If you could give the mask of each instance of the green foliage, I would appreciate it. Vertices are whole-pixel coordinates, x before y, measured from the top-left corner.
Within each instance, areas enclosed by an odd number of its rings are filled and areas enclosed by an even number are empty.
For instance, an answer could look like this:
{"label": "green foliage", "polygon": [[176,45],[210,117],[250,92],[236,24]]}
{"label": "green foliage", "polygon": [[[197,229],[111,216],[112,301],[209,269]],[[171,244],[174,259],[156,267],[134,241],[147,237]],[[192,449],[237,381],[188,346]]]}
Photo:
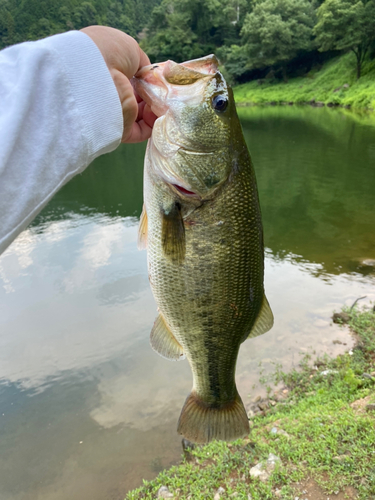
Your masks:
{"label": "green foliage", "polygon": [[312,30],[315,22],[314,10],[309,0],[265,0],[255,5],[254,11],[246,16],[241,33],[245,51],[248,57],[248,67],[261,67],[284,63],[293,58],[301,51],[313,50]]}
{"label": "green foliage", "polygon": [[[358,337],[359,342],[352,355],[346,354],[332,360],[326,358],[319,361],[319,368],[312,368],[309,358],[302,363],[301,370],[285,374],[278,372],[275,378],[282,379],[289,388],[288,397],[274,404],[265,415],[258,415],[253,418],[249,438],[239,440],[233,443],[213,442],[205,446],[197,446],[191,453],[191,460],[184,459],[182,464],[161,473],[154,481],[145,481],[142,487],[128,493],[126,500],[154,499],[161,485],[167,486],[176,499],[184,500],[190,498],[195,500],[212,499],[219,487],[225,488],[222,498],[248,499],[250,495],[253,500],[269,500],[279,497],[288,500],[296,498],[296,483],[310,477],[319,485],[326,498],[350,486],[356,488],[359,500],[368,500],[375,496],[375,455],[374,451],[375,433],[375,414],[353,404],[365,398],[367,402],[375,401],[375,380],[362,376],[364,372],[373,372],[375,368],[375,314],[371,311],[360,312],[354,309],[350,314],[350,325]],[[270,452],[282,459],[266,483],[250,477],[250,468],[267,458]],[[274,427],[278,429],[276,433],[270,432]],[[276,488],[280,493],[276,495]]]}
{"label": "green foliage", "polygon": [[246,0],[202,0],[163,0],[161,4],[154,9],[146,29],[146,36],[142,41],[141,45],[153,61],[171,58],[178,62],[189,59],[203,56],[213,52],[219,47],[239,41],[239,30],[247,7]]}
{"label": "green foliage", "polygon": [[98,24],[108,25],[124,31],[135,37],[142,30],[149,19],[152,10],[161,0],[44,0],[0,0],[0,49],[12,44],[28,40],[34,40],[58,33],[74,29],[80,29],[86,26]]}
{"label": "green foliage", "polygon": [[357,78],[361,77],[361,68],[370,47],[375,38],[375,0],[369,0],[365,2],[354,0],[326,0],[319,8],[317,12],[318,22],[314,29],[318,46],[321,51],[325,51],[333,49],[341,50],[346,49],[350,49],[355,53],[357,61]]}
{"label": "green foliage", "polygon": [[[246,103],[263,104],[273,102],[281,104],[291,102],[298,104],[307,103],[313,100],[360,109],[366,108],[375,109],[375,62],[366,62],[363,66],[361,78],[357,81],[353,54],[348,54],[338,57],[325,64],[320,71],[314,71],[304,77],[296,78],[287,83],[269,83],[265,82],[261,85],[254,81],[235,87],[234,93],[237,104]],[[344,87],[345,83],[350,87]]]}

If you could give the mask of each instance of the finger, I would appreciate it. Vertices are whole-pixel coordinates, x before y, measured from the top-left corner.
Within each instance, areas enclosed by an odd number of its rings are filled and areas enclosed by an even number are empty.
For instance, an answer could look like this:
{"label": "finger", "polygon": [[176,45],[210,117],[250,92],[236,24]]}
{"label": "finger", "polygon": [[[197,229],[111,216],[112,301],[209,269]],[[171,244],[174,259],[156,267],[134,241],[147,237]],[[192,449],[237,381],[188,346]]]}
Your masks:
{"label": "finger", "polygon": [[[133,86],[134,95],[136,99],[137,102],[139,103],[143,102],[143,100],[139,95],[134,89],[134,88]],[[132,81],[131,82],[132,84]]]}
{"label": "finger", "polygon": [[143,117],[144,107],[145,109],[146,103],[142,100],[139,102],[138,100],[138,113],[136,121],[139,121],[144,118]]}
{"label": "finger", "polygon": [[143,112],[142,117],[146,124],[150,126],[151,128],[153,127],[155,122],[158,117],[152,112],[150,107],[147,103],[143,108]]}
{"label": "finger", "polygon": [[144,120],[137,121],[139,122],[134,122],[132,127],[128,133],[123,135],[122,142],[127,143],[136,143],[145,141],[151,137],[152,129]]}
{"label": "finger", "polygon": [[139,48],[140,52],[140,57],[139,66],[138,70],[144,66],[151,65],[150,60],[149,58],[141,48]]}
{"label": "finger", "polygon": [[148,125],[152,128],[157,118],[157,117],[151,110],[150,106],[144,101],[138,103],[138,113],[136,121],[140,121],[143,119],[147,125]]}

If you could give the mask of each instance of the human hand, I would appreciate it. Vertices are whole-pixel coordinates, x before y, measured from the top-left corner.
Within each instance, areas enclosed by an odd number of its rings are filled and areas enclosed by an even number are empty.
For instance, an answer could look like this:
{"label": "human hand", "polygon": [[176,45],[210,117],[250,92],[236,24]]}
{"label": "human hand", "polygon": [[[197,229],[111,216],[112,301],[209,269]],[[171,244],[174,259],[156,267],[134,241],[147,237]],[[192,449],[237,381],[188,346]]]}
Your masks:
{"label": "human hand", "polygon": [[137,72],[142,67],[150,64],[149,59],[133,38],[119,30],[113,28],[102,26],[90,26],[80,30],[92,39],[99,49],[106,63],[118,92],[122,108],[124,123],[124,129],[122,138],[122,142],[129,143],[141,142],[149,138],[151,135],[153,124],[156,119],[150,108],[140,97],[135,95],[130,80]]}

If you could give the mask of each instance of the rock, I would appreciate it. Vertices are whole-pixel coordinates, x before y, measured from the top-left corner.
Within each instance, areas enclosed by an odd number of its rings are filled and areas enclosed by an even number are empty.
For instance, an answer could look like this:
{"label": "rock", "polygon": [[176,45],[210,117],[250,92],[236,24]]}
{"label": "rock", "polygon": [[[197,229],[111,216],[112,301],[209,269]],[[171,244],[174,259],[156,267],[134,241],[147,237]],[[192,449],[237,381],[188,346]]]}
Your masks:
{"label": "rock", "polygon": [[183,437],[181,445],[182,443],[183,454],[186,460],[191,461],[193,458],[193,454],[192,456],[191,451],[195,448],[195,444],[191,442],[184,438]]}
{"label": "rock", "polygon": [[343,89],[347,89],[351,86],[350,85],[346,83],[346,85],[345,83],[342,87]]}
{"label": "rock", "polygon": [[349,314],[348,314],[344,312],[339,312],[341,313],[334,313],[332,317],[333,322],[338,324],[347,323],[349,322],[350,318]]}
{"label": "rock", "polygon": [[348,457],[345,455],[340,455],[333,457],[333,460],[340,462],[341,462],[345,461]]}
{"label": "rock", "polygon": [[342,87],[340,87],[342,86],[338,87],[332,92],[334,93],[339,92],[337,91],[341,90]]}
{"label": "rock", "polygon": [[321,101],[316,101],[315,104],[316,107],[324,107],[325,105],[325,103]]}
{"label": "rock", "polygon": [[214,500],[220,500],[220,499],[224,492],[225,494],[225,489],[221,487],[220,486],[214,496]]}
{"label": "rock", "polygon": [[364,266],[373,267],[375,267],[375,259],[364,259],[360,261],[360,264]]}
{"label": "rock", "polygon": [[258,406],[261,411],[264,411],[269,408],[268,402],[260,402],[262,403],[258,403]]}
{"label": "rock", "polygon": [[375,404],[370,404],[366,405],[366,410],[369,411],[375,411]]}
{"label": "rock", "polygon": [[280,458],[275,455],[270,453],[266,462],[260,462],[256,465],[250,469],[250,476],[254,478],[259,478],[261,482],[266,482],[272,472],[275,468],[277,462],[280,462]]}
{"label": "rock", "polygon": [[325,370],[319,373],[324,376],[331,374],[335,374],[339,372],[337,370],[333,370],[327,369],[329,370]]}
{"label": "rock", "polygon": [[237,493],[239,492],[235,492],[231,494],[230,497],[230,498],[234,498],[238,497],[239,494]]}
{"label": "rock", "polygon": [[157,496],[157,498],[162,498],[164,499],[169,498],[173,498],[173,495],[166,486],[161,486],[158,491]]}
{"label": "rock", "polygon": [[373,378],[373,376],[372,375],[367,373],[363,373],[362,376],[364,378],[366,378],[372,380]]}
{"label": "rock", "polygon": [[276,427],[273,427],[270,432],[272,434],[277,434],[278,430]]}
{"label": "rock", "polygon": [[288,105],[292,106],[290,105],[294,105],[294,102],[293,101],[289,101],[288,104]]}

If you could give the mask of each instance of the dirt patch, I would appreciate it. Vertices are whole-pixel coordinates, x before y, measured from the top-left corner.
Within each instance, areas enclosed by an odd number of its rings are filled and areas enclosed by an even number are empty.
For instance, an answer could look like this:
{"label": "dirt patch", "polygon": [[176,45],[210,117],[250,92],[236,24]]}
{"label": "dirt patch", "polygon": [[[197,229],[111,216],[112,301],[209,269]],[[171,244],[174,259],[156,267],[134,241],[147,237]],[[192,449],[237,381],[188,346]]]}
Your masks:
{"label": "dirt patch", "polygon": [[345,488],[337,493],[333,493],[328,495],[320,485],[314,480],[314,479],[310,478],[300,482],[298,485],[294,485],[296,498],[297,496],[299,500],[355,500],[358,498],[358,494],[355,488],[349,486]]}
{"label": "dirt patch", "polygon": [[366,397],[355,401],[350,405],[357,414],[364,413],[366,410],[366,405],[370,403],[370,401],[371,395],[370,395]]}

